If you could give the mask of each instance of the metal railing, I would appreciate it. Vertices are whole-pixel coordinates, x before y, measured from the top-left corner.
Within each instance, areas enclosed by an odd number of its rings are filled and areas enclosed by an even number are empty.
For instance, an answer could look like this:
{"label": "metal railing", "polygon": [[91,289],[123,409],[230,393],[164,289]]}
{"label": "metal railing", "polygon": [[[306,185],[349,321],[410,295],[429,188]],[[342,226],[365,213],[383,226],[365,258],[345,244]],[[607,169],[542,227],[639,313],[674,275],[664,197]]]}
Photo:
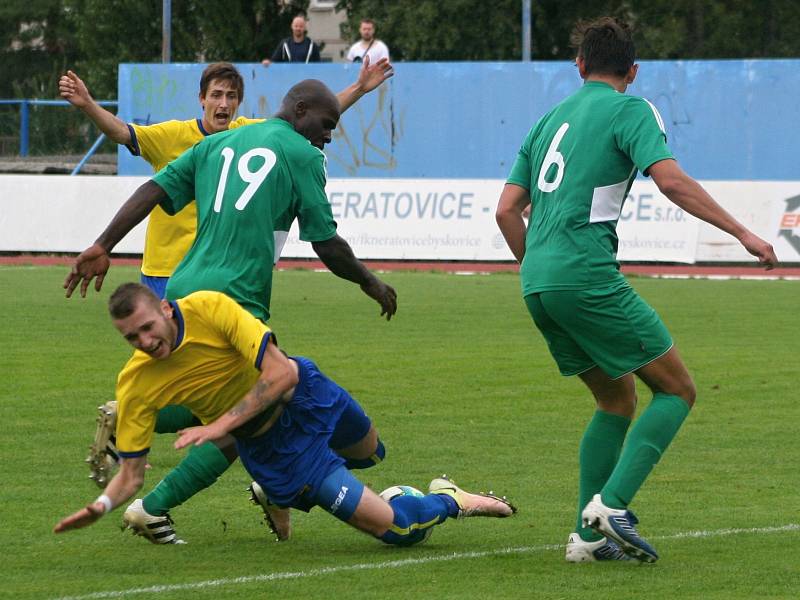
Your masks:
{"label": "metal railing", "polygon": [[[30,109],[31,106],[72,106],[68,101],[64,100],[17,99],[0,99],[0,105],[20,105],[20,111],[19,156],[28,156],[29,151]],[[105,139],[105,135],[101,134],[75,168],[71,174],[76,174],[96,151]],[[118,106],[117,100],[102,100],[96,102],[102,106]]]}

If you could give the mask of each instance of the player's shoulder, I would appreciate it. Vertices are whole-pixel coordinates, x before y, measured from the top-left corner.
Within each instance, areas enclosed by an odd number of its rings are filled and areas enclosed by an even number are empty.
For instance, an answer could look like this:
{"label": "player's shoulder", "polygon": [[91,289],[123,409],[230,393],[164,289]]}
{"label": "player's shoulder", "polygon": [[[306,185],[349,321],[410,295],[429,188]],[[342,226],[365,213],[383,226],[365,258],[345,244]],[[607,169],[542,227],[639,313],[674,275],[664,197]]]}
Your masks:
{"label": "player's shoulder", "polygon": [[229,129],[236,129],[241,127],[258,123],[262,123],[267,119],[261,118],[249,118],[244,116],[240,116],[230,122]]}
{"label": "player's shoulder", "polygon": [[652,117],[661,130],[665,132],[665,126],[663,118],[655,104],[645,97],[625,94],[620,94],[621,98],[620,103],[620,109],[618,114],[621,118],[642,119],[648,119]]}
{"label": "player's shoulder", "polygon": [[187,310],[198,310],[205,306],[223,304],[227,301],[234,302],[227,295],[222,292],[211,290],[199,290],[191,293],[177,300],[177,305],[182,311]]}
{"label": "player's shoulder", "polygon": [[136,129],[142,131],[155,131],[172,132],[183,131],[194,127],[197,119],[182,120],[172,119],[150,124],[140,124],[132,123],[131,125]]}
{"label": "player's shoulder", "polygon": [[177,301],[177,305],[183,316],[184,320],[211,320],[229,313],[243,310],[236,301],[224,293],[219,291],[207,290],[199,290],[191,293]]}
{"label": "player's shoulder", "polygon": [[323,151],[312,145],[308,139],[296,131],[292,125],[285,121],[274,119],[269,122],[281,121],[273,125],[277,130],[277,137],[280,141],[283,149],[289,158],[293,159],[301,163],[306,163],[311,160],[319,160],[324,159],[325,155]]}

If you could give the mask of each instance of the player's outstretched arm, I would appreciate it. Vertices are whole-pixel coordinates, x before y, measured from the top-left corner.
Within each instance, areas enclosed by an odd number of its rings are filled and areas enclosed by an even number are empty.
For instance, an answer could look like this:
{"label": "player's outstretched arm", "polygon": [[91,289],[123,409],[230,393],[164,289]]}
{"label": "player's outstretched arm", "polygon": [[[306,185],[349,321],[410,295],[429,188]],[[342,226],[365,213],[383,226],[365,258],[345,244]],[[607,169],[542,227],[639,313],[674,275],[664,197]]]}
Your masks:
{"label": "player's outstretched arm", "polygon": [[333,238],[323,241],[313,242],[312,246],[316,254],[331,272],[341,278],[357,283],[365,294],[377,301],[381,306],[382,310],[381,315],[390,320],[397,310],[397,295],[394,289],[371,273],[362,262],[357,259],[348,243],[337,234]]}
{"label": "player's outstretched arm", "polygon": [[526,226],[523,217],[523,212],[530,203],[530,198],[528,190],[515,184],[506,184],[501,194],[496,212],[496,221],[500,230],[513,254],[520,264],[523,260],[525,253]]}
{"label": "player's outstretched arm", "polygon": [[337,94],[340,106],[340,112],[343,113],[363,96],[378,87],[387,79],[394,75],[393,67],[388,58],[379,59],[375,64],[370,64],[369,56],[365,56],[360,69],[357,81],[346,88]]}
{"label": "player's outstretched arm", "polygon": [[740,223],[714,200],[699,183],[685,173],[674,159],[666,159],[653,164],[647,171],[660,190],[667,198],[685,211],[735,237],[749,253],[758,258],[759,262],[768,270],[774,268],[778,262],[772,245],[754,234]]}
{"label": "player's outstretched arm", "polygon": [[70,298],[76,287],[80,284],[80,296],[84,297],[92,279],[96,277],[95,290],[100,291],[105,275],[110,267],[109,254],[119,241],[149,214],[158,203],[167,197],[163,189],[150,179],[139,187],[118,211],[109,225],[92,246],[83,251],[76,259],[63,285],[66,290],[66,297]]}
{"label": "player's outstretched arm", "polygon": [[175,449],[180,449],[190,445],[201,445],[208,441],[218,440],[244,424],[257,415],[279,404],[290,401],[293,391],[298,382],[298,375],[295,367],[287,356],[281,352],[271,337],[262,360],[261,374],[251,390],[230,410],[208,425],[188,428],[178,431],[178,438],[174,444]]}
{"label": "player's outstretched arm", "polygon": [[59,92],[62,97],[85,113],[108,138],[119,144],[127,145],[131,143],[130,132],[126,123],[99,105],[92,97],[83,81],[73,72],[73,71],[69,70],[59,80]]}
{"label": "player's outstretched arm", "polygon": [[69,530],[82,528],[90,525],[97,521],[105,514],[134,496],[143,484],[146,465],[146,456],[132,458],[128,458],[123,461],[119,471],[109,483],[100,497],[96,500],[58,522],[53,529],[53,533],[61,533]]}

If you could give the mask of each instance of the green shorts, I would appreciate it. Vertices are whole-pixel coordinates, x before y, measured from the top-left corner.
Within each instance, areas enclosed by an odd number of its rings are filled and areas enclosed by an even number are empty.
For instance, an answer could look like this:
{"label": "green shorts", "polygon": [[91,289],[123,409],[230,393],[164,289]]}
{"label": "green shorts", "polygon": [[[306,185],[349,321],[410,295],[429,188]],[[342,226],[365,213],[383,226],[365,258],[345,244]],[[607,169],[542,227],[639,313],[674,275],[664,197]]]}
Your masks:
{"label": "green shorts", "polygon": [[568,376],[578,374],[597,366],[614,379],[634,371],[666,353],[674,343],[658,315],[626,282],[604,288],[583,290],[548,291],[531,294],[525,297],[527,307],[536,325],[543,335],[562,375]]}

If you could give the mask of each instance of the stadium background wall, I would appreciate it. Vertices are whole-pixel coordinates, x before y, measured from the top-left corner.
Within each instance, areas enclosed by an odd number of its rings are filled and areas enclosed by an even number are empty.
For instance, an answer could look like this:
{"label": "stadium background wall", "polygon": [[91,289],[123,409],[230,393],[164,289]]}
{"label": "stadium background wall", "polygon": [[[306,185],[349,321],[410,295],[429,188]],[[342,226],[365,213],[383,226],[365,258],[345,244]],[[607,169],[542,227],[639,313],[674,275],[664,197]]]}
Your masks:
{"label": "stadium background wall", "polygon": [[[394,78],[346,112],[328,149],[329,195],[340,230],[361,258],[437,260],[512,260],[494,222],[494,205],[525,133],[547,109],[581,85],[574,66],[567,62],[527,63],[399,63]],[[750,228],[774,244],[781,262],[800,262],[800,186],[796,165],[800,142],[789,127],[800,121],[800,81],[785,74],[800,70],[800,60],[719,60],[715,61],[642,61],[640,76],[629,92],[646,97],[657,106],[666,124],[670,147],[688,172],[700,180],[723,205]],[[0,176],[0,251],[64,252],[81,250],[105,225],[122,202],[150,172],[149,165],[120,148],[118,177]],[[732,238],[675,210],[648,179],[637,179],[621,215],[620,258],[628,261],[697,262],[735,262],[751,260]],[[123,64],[119,72],[119,116],[128,121],[150,123],[198,115],[197,85],[203,64]],[[240,114],[257,117],[274,114],[285,91],[300,78],[320,78],[337,91],[355,80],[357,66],[340,64],[282,65],[238,64],[247,82]],[[312,249],[297,240],[296,231],[289,234],[283,257],[312,257]],[[118,253],[142,252],[142,226],[117,248]],[[79,216],[79,225],[63,227]]]}

